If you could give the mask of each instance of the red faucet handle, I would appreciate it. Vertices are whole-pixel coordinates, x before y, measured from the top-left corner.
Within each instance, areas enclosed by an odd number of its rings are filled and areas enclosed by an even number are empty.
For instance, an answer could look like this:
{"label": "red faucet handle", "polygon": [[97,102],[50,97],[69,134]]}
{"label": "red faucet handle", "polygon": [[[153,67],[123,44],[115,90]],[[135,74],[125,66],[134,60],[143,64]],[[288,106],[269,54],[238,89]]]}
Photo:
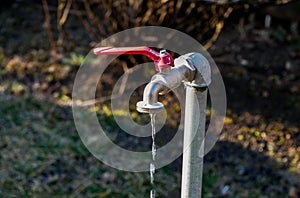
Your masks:
{"label": "red faucet handle", "polygon": [[158,69],[159,67],[159,71],[160,71],[164,68],[166,68],[173,67],[174,65],[174,61],[172,56],[165,50],[161,50],[160,53],[160,59],[158,63],[157,64]]}
{"label": "red faucet handle", "polygon": [[163,49],[160,53],[148,47],[144,46],[140,46],[136,47],[98,47],[93,50],[94,54],[98,55],[99,54],[103,54],[107,55],[114,54],[137,54],[146,56],[151,59],[154,63],[157,71],[161,71],[164,68],[169,67],[173,67],[174,65],[174,61],[171,55],[164,50]]}

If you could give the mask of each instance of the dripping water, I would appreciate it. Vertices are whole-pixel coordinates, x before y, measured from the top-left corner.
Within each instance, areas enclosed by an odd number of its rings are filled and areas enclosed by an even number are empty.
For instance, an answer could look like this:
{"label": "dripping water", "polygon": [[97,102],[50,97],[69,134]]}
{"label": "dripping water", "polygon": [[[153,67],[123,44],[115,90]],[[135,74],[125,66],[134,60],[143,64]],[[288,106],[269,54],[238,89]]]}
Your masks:
{"label": "dripping water", "polygon": [[150,113],[151,124],[152,130],[152,151],[151,149],[152,155],[152,162],[150,164],[150,179],[151,185],[150,198],[155,198],[155,193],[156,193],[155,189],[154,180],[155,169],[156,151],[155,137],[156,133],[155,124],[155,118],[156,114],[154,114]]}

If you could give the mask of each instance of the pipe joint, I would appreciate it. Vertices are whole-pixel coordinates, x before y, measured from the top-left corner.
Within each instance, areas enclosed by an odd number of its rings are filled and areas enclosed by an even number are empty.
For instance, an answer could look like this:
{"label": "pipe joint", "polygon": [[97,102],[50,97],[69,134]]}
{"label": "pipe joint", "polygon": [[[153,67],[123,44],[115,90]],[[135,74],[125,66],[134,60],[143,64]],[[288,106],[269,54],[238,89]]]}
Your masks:
{"label": "pipe joint", "polygon": [[210,65],[208,61],[204,56],[199,53],[189,53],[184,55],[183,55],[175,59],[175,65],[183,65],[189,68],[190,68],[190,70],[194,71],[195,75],[193,79],[186,82],[185,83],[186,86],[194,87],[198,90],[202,90],[206,88],[210,85],[211,81],[211,72]]}

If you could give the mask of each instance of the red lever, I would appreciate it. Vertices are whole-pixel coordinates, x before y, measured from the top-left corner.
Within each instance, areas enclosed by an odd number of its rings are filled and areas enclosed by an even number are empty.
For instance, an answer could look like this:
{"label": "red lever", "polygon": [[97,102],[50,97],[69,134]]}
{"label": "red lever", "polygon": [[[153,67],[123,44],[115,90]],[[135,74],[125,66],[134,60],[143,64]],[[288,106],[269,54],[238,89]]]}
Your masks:
{"label": "red lever", "polygon": [[148,47],[144,46],[139,46],[137,47],[98,47],[93,50],[94,54],[98,55],[99,54],[107,54],[105,55],[114,54],[138,54],[146,56],[152,60],[153,60],[154,64],[155,64],[156,70],[160,72],[163,68],[173,67],[174,65],[174,61],[171,55],[164,50],[161,50],[160,53]]}

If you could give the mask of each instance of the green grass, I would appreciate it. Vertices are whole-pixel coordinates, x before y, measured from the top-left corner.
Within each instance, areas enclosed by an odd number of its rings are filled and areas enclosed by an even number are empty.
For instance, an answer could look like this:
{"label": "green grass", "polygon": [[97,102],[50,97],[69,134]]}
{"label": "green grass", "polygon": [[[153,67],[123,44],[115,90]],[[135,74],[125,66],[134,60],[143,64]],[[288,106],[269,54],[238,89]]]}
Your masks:
{"label": "green grass", "polygon": [[[148,197],[150,189],[150,180],[149,173],[133,173],[116,170],[105,165],[93,157],[82,143],[75,128],[72,116],[71,108],[67,106],[62,106],[42,100],[35,99],[35,96],[9,96],[1,94],[0,97],[0,148],[1,152],[0,159],[0,197],[40,197],[41,193],[45,197],[111,197],[115,198],[130,197]],[[214,197],[221,187],[225,185],[226,175],[236,175],[237,171],[226,165],[220,172],[216,162],[213,164],[205,164],[209,169],[204,169],[203,184],[203,197]],[[158,170],[155,175],[157,191],[158,197],[169,197],[171,192],[177,195],[174,197],[179,196],[181,172],[180,167],[175,168],[171,165]],[[231,183],[230,193],[224,197],[238,197],[243,194],[255,197],[262,197],[265,193],[259,188],[267,183],[258,176],[257,180],[247,182],[244,187],[237,182]],[[106,118],[104,124],[116,128],[109,111],[101,111],[102,115],[99,117]],[[224,159],[225,163],[229,163],[230,159]],[[270,186],[276,186],[276,183],[269,183]],[[234,176],[241,179],[245,176]],[[284,186],[279,187],[280,193]],[[298,163],[297,160],[294,162],[296,167]],[[233,162],[237,159],[233,156]],[[256,139],[255,133],[255,129],[253,135]],[[268,181],[271,179],[266,175]]]}
{"label": "green grass", "polygon": [[[106,166],[94,158],[87,150],[82,143],[75,129],[71,114],[71,109],[67,107],[62,107],[48,102],[36,100],[32,96],[21,98],[22,97],[2,96],[0,99],[0,131],[1,135],[0,142],[1,153],[0,158],[0,197],[40,197],[41,193],[46,197],[147,197],[149,193],[149,173],[132,173],[120,171]],[[166,168],[158,171],[156,175],[157,179],[157,191],[161,196],[166,197],[168,192],[178,187],[175,176]]]}

